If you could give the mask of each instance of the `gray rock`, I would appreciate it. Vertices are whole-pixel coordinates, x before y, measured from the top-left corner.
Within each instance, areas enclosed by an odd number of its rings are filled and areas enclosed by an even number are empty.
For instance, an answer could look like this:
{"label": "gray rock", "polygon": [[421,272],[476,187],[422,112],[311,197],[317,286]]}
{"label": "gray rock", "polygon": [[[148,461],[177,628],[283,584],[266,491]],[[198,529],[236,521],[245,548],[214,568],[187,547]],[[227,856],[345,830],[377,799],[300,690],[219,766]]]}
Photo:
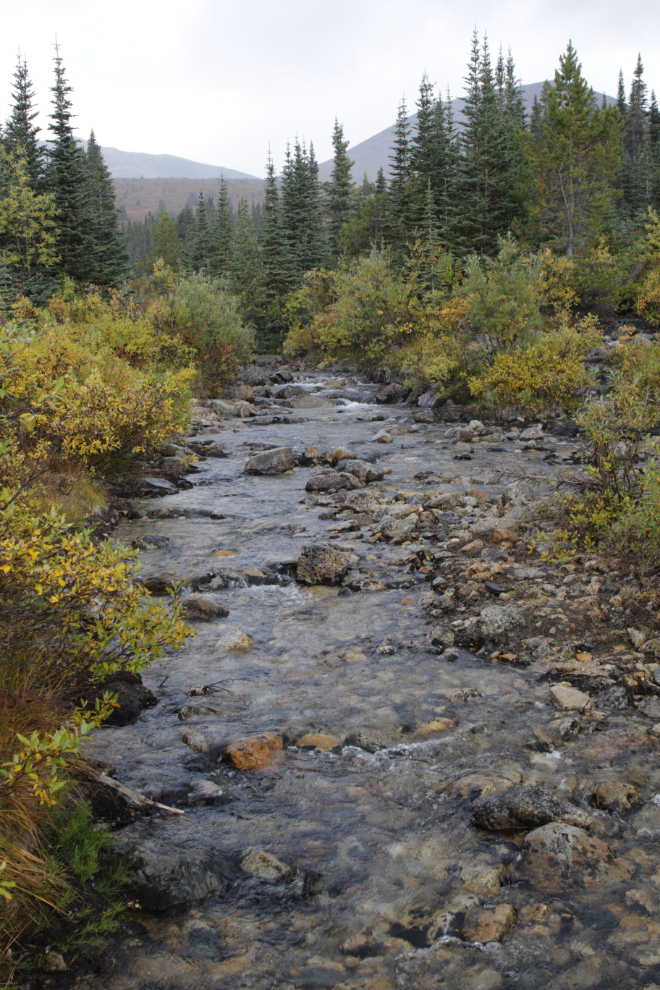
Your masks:
{"label": "gray rock", "polygon": [[400,737],[394,730],[390,731],[367,728],[363,728],[350,733],[345,740],[345,745],[359,747],[367,752],[372,753],[395,746],[400,741]]}
{"label": "gray rock", "polygon": [[474,820],[478,827],[491,831],[532,828],[555,821],[559,821],[584,828],[590,826],[592,819],[588,814],[558,800],[546,789],[536,786],[514,788],[498,794],[481,797],[472,803],[471,809]]}
{"label": "gray rock", "polygon": [[377,508],[378,504],[373,493],[369,491],[355,491],[346,497],[344,504],[345,509],[349,508],[356,512],[370,512]]}
{"label": "gray rock", "polygon": [[150,911],[163,911],[173,907],[194,904],[213,894],[224,892],[227,878],[234,872],[228,862],[195,850],[173,850],[171,843],[144,840],[121,850],[123,860],[128,865],[132,876],[132,888],[141,906]]}
{"label": "gray rock", "polygon": [[349,564],[349,555],[339,551],[330,544],[322,543],[313,545],[303,545],[296,571],[296,578],[300,582],[312,585],[328,585],[339,584],[347,572]]}
{"label": "gray rock", "polygon": [[252,365],[247,368],[238,375],[239,380],[245,384],[254,387],[264,386],[266,383],[266,378],[263,371],[259,367]]}
{"label": "gray rock", "polygon": [[480,613],[476,629],[479,637],[482,641],[499,645],[508,645],[515,634],[524,628],[525,621],[522,615],[511,607],[491,605],[485,607]]}
{"label": "gray rock", "polygon": [[241,400],[251,403],[255,400],[255,394],[253,388],[247,384],[240,383],[235,385],[224,388],[222,393],[222,397],[231,401],[237,401]]}
{"label": "gray rock", "polygon": [[138,479],[138,485],[143,489],[154,494],[164,494],[177,493],[178,489],[168,479],[152,476],[144,476]]}
{"label": "gray rock", "polygon": [[279,399],[290,399],[304,396],[308,394],[305,389],[300,386],[291,384],[288,384],[278,389],[273,393],[273,397]]}
{"label": "gray rock", "polygon": [[204,456],[214,458],[223,458],[227,456],[224,450],[224,445],[216,441],[205,446],[202,452]]}
{"label": "gray rock", "polygon": [[597,887],[606,882],[625,879],[626,873],[614,860],[612,850],[601,840],[578,827],[556,822],[552,822],[529,833],[524,840],[522,875],[542,890],[560,894],[573,887]]}
{"label": "gray rock", "polygon": [[346,472],[352,474],[365,484],[369,484],[373,482],[382,480],[384,473],[382,469],[371,464],[358,459],[352,460],[342,460],[337,463],[337,470],[340,472]]}
{"label": "gray rock", "polygon": [[502,504],[505,506],[509,503],[520,500],[525,500],[531,502],[535,502],[539,500],[539,492],[535,487],[527,482],[515,482],[505,488],[501,497]]}
{"label": "gray rock", "polygon": [[191,621],[210,621],[227,616],[229,614],[229,610],[223,606],[209,599],[200,597],[188,597],[183,603],[182,615],[184,619]]}
{"label": "gray rock", "polygon": [[305,488],[306,492],[315,493],[333,491],[340,489],[356,489],[362,487],[363,483],[354,475],[344,472],[339,472],[332,470],[326,470],[315,475],[307,481]]}
{"label": "gray rock", "polygon": [[378,525],[382,535],[390,539],[402,537],[409,535],[416,527],[418,523],[418,517],[416,513],[412,513],[404,518],[398,519],[388,515],[384,515],[381,521]]}
{"label": "gray rock", "polygon": [[318,395],[304,394],[295,399],[291,400],[288,404],[291,408],[299,409],[328,408],[333,407],[333,403]]}
{"label": "gray rock", "polygon": [[244,469],[244,473],[250,475],[277,475],[293,469],[295,465],[295,461],[291,448],[287,447],[280,447],[257,454],[250,458],[247,462]]}
{"label": "gray rock", "polygon": [[167,537],[156,535],[149,535],[145,534],[134,539],[131,543],[131,547],[143,551],[147,551],[153,549],[162,549],[168,546],[171,542]]}

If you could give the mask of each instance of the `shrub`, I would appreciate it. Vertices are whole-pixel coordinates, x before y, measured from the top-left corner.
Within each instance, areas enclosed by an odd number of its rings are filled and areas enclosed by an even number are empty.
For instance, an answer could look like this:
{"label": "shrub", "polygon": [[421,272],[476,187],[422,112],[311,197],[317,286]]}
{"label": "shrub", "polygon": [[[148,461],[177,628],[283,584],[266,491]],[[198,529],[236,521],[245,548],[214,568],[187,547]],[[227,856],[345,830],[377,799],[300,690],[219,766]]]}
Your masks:
{"label": "shrub", "polygon": [[537,412],[560,405],[569,406],[576,404],[580,392],[594,384],[594,375],[583,366],[587,351],[602,342],[602,335],[593,317],[586,317],[573,327],[564,319],[557,330],[543,335],[536,342],[496,355],[491,366],[480,375],[469,379],[471,392],[476,397],[481,397],[486,404],[497,407],[514,406],[529,412]]}

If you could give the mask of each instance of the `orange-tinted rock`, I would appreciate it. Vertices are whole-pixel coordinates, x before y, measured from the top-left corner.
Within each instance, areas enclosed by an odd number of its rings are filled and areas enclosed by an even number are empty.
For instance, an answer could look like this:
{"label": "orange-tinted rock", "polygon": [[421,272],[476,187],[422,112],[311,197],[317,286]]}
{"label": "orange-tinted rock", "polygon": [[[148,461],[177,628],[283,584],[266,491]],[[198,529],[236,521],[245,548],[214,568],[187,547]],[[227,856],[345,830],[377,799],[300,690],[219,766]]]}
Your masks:
{"label": "orange-tinted rock", "polygon": [[254,770],[261,769],[266,766],[275,750],[283,748],[281,739],[275,732],[267,732],[254,736],[236,740],[227,747],[224,754],[224,759],[240,770]]}
{"label": "orange-tinted rock", "polygon": [[317,733],[308,733],[301,737],[296,742],[296,746],[303,748],[313,748],[322,751],[328,751],[340,745],[340,740],[335,737],[329,735]]}
{"label": "orange-tinted rock", "polygon": [[484,943],[491,942],[498,942],[511,928],[517,920],[517,913],[511,904],[500,904],[491,908],[481,908],[476,910],[469,915],[463,927],[463,936],[467,941]]}
{"label": "orange-tinted rock", "polygon": [[501,543],[505,541],[516,542],[516,535],[511,529],[505,528],[496,528],[491,532],[490,537],[491,542],[496,543]]}
{"label": "orange-tinted rock", "polygon": [[602,883],[624,878],[625,871],[620,864],[616,863],[611,849],[601,840],[574,826],[553,822],[529,833],[524,840],[523,876],[543,890],[560,893],[571,887],[595,887]]}

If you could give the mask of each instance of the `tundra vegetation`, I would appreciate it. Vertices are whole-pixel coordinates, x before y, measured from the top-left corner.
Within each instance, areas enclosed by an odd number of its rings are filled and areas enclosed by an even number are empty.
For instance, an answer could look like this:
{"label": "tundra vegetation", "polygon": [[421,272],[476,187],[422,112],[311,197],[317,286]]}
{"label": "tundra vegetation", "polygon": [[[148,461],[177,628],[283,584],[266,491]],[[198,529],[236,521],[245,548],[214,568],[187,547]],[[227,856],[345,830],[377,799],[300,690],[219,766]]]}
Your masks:
{"label": "tundra vegetation", "polygon": [[[203,195],[174,218],[164,212],[121,228],[110,176],[93,133],[84,147],[73,135],[71,89],[57,50],[48,145],[39,140],[32,86],[23,57],[14,73],[14,104],[0,141],[0,632],[0,911],[4,960],[20,963],[38,931],[73,925],[80,945],[96,945],[113,928],[120,875],[102,864],[107,839],[92,828],[83,793],[85,737],[113,711],[114,697],[101,688],[118,671],[136,673],[189,635],[178,608],[155,604],[136,580],[136,552],[93,539],[94,515],[104,508],[112,475],[139,470],[140,462],[186,432],[191,396],[215,397],[257,350],[278,350],[310,363],[348,359],[374,371],[386,368],[418,390],[440,394],[462,384],[491,415],[512,407],[531,418],[562,408],[574,413],[589,450],[582,476],[560,485],[556,553],[601,548],[657,571],[660,527],[660,476],[656,464],[660,343],[636,343],[635,330],[660,324],[660,112],[638,59],[628,97],[622,79],[613,105],[597,102],[570,43],[530,115],[526,115],[512,57],[491,59],[487,43],[474,36],[468,69],[464,126],[456,127],[449,97],[436,96],[426,75],[420,86],[415,131],[401,103],[388,178],[353,183],[347,140],[336,121],[332,180],[321,185],[313,145],[289,148],[280,177],[268,158],[264,206],[251,212],[245,200],[234,215],[222,184],[217,203]],[[603,325],[630,321],[604,358],[608,376],[597,378],[584,361],[603,345]],[[87,881],[98,872],[102,877],[91,900]]]}

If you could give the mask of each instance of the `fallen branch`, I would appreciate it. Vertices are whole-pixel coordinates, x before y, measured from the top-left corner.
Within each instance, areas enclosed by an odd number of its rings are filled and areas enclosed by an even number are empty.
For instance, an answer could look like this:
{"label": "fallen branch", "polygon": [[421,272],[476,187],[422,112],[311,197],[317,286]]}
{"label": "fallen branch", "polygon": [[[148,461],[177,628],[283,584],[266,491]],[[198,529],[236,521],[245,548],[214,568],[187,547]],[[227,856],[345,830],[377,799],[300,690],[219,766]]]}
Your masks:
{"label": "fallen branch", "polygon": [[154,807],[174,814],[181,815],[185,814],[184,810],[174,808],[158,802],[153,801],[142,794],[129,788],[117,781],[101,773],[95,776],[95,780],[117,791],[139,806],[145,806]]}

